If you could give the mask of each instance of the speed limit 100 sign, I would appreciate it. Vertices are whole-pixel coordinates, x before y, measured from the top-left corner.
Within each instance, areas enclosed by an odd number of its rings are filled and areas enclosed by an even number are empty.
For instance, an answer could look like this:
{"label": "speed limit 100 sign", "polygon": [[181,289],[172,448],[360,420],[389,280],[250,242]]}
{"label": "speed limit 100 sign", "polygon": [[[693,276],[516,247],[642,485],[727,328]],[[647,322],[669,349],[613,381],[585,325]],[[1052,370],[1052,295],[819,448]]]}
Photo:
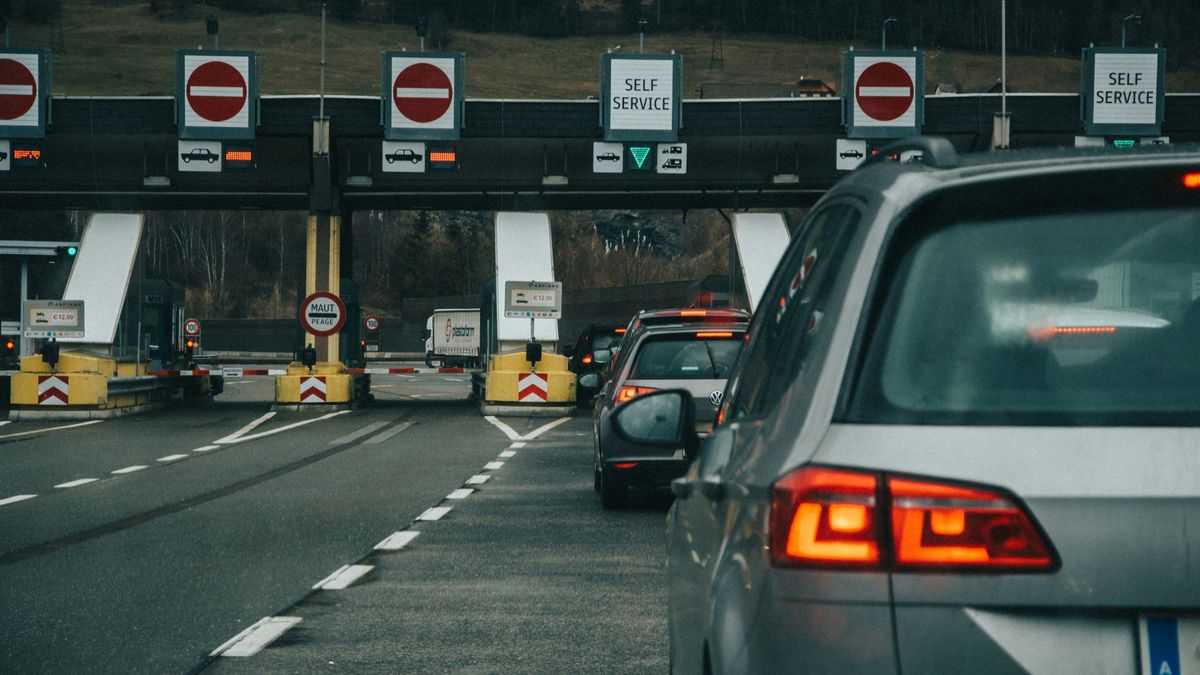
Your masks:
{"label": "speed limit 100 sign", "polygon": [[188,336],[198,336],[201,332],[201,324],[199,320],[193,318],[189,318],[184,323],[184,333]]}

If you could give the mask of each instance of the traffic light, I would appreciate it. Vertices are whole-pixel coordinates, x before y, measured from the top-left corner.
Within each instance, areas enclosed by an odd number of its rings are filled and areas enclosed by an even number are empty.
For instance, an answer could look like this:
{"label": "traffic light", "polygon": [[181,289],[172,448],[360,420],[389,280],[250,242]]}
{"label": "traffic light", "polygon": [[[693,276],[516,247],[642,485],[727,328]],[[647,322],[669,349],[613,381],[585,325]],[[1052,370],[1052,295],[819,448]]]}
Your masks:
{"label": "traffic light", "polygon": [[196,346],[196,342],[195,338],[189,337],[185,341],[185,361],[190,364],[193,360]]}
{"label": "traffic light", "polygon": [[8,368],[13,367],[17,364],[16,341],[14,337],[5,337],[3,340],[4,353],[3,351],[3,360],[0,364],[0,368]]}
{"label": "traffic light", "polygon": [[55,248],[56,255],[63,257],[72,257],[76,256],[78,252],[78,248],[72,244],[68,246],[60,246]]}

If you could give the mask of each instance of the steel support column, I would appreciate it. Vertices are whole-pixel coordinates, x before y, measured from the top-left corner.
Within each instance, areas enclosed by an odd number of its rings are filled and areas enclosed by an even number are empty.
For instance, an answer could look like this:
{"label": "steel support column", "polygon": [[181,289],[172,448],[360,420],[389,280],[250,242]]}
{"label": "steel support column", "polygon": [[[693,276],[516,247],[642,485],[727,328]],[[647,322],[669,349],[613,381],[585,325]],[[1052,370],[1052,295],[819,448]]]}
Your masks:
{"label": "steel support column", "polygon": [[[341,261],[341,216],[329,213],[311,213],[308,220],[307,233],[306,276],[306,295],[321,291],[326,291],[340,296]],[[318,363],[332,363],[340,360],[339,336],[335,334],[327,337],[308,336],[316,350]]]}

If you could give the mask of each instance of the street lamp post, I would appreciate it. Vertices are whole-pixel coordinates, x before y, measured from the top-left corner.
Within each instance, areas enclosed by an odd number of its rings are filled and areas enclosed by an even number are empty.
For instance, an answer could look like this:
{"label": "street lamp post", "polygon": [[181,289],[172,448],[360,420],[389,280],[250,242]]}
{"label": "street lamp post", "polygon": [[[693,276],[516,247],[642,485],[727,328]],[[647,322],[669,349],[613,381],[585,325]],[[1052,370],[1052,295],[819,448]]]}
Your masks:
{"label": "street lamp post", "polygon": [[1122,48],[1126,47],[1126,27],[1128,22],[1132,20],[1139,25],[1142,19],[1141,15],[1131,14],[1122,18],[1121,33],[1121,46]]}
{"label": "street lamp post", "polygon": [[883,21],[881,29],[881,50],[886,50],[886,46],[887,28],[890,23],[896,23],[897,19],[894,17],[889,17]]}
{"label": "street lamp post", "polygon": [[645,29],[647,22],[645,18],[638,19],[639,33],[639,53],[644,53],[644,39]]}

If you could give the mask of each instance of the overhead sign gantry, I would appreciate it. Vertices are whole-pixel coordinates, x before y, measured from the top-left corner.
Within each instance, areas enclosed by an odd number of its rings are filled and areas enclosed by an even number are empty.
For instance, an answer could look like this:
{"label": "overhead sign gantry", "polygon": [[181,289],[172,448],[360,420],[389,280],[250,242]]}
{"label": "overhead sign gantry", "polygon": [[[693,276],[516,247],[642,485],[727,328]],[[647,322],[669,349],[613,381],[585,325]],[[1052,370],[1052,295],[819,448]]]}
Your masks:
{"label": "overhead sign gantry", "polygon": [[178,136],[177,167],[179,172],[221,172],[227,168],[245,168],[254,166],[254,141],[259,121],[258,55],[253,51],[177,50],[175,66],[176,95],[175,101]]}

